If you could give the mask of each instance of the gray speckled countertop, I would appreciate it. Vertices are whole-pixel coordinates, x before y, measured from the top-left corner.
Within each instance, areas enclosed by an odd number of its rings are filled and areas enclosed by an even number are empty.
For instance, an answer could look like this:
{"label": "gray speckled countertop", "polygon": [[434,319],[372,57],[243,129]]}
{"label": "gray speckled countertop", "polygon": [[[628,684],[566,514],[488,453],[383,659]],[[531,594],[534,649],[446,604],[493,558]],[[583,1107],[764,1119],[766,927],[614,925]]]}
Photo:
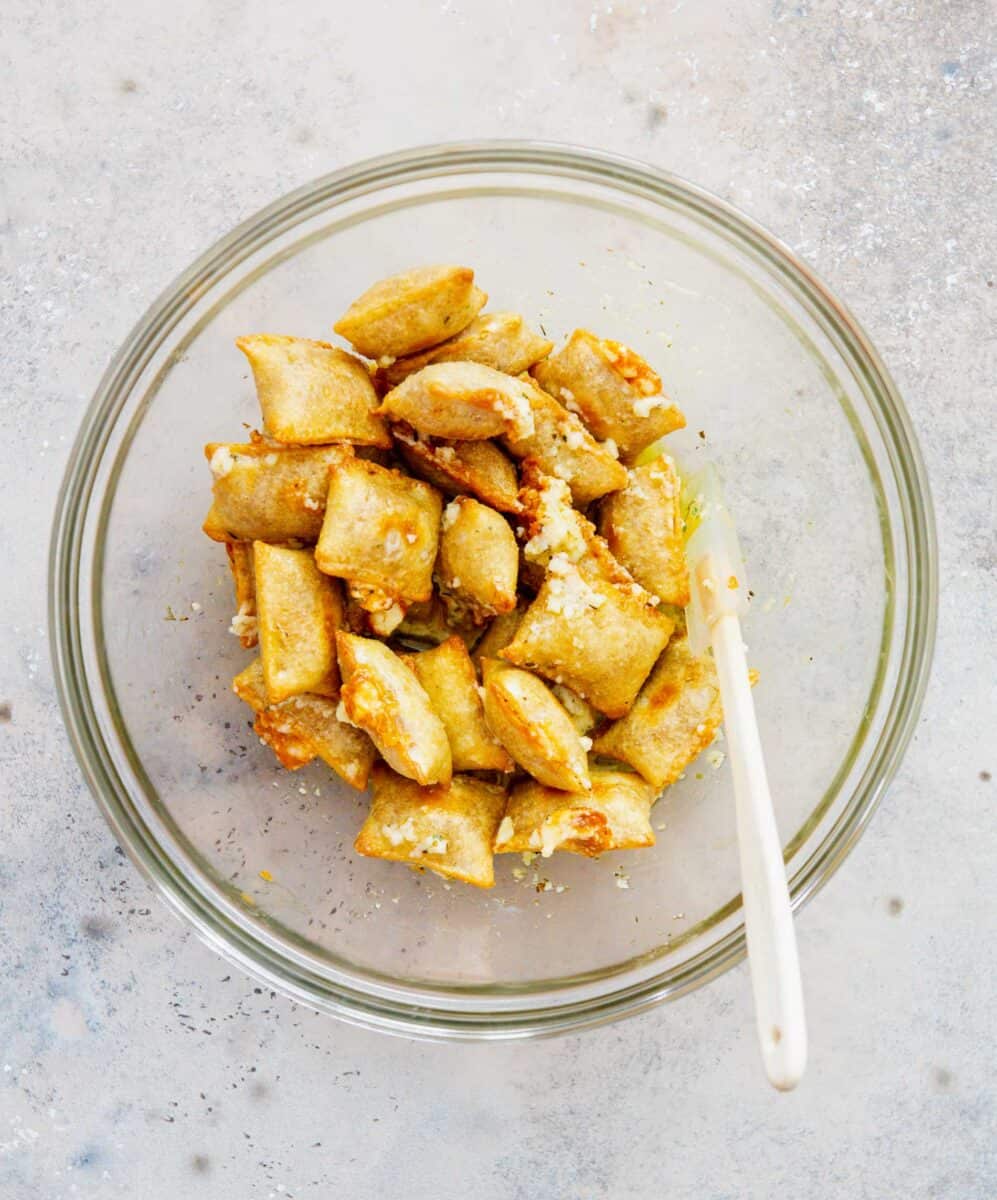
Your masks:
{"label": "gray speckled countertop", "polygon": [[[0,196],[0,326],[4,355],[0,401],[0,613],[0,914],[0,1194],[5,1200],[323,1197],[612,1197],[992,1197],[997,1189],[993,1029],[997,1026],[995,842],[995,483],[997,15],[990,0],[663,0],[327,4],[176,0],[173,4],[6,0],[4,15]],[[744,966],[674,1006],[579,1038],[499,1047],[415,1044],[353,1030],[266,993],[221,961],[171,918],[119,852],[84,786],[60,726],[45,636],[45,556],[53,501],[73,434],[109,356],[157,293],[204,247],[256,209],[319,172],[407,144],[481,136],[535,136],[607,147],[665,165],[726,197],[778,232],[846,299],[879,346],[905,395],[926,454],[938,511],[943,585],[936,667],[920,726],[905,764],[859,848],[798,923],[812,1037],[810,1074],[795,1095],[770,1093],[760,1075]]]}

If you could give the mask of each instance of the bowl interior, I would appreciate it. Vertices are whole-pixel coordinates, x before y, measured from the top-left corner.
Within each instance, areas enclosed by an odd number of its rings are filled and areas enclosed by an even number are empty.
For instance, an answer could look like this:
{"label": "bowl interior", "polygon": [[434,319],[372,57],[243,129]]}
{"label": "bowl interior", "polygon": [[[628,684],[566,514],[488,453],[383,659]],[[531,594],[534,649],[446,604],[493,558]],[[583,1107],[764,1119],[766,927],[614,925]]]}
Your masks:
{"label": "bowl interior", "polygon": [[329,340],[332,322],[370,281],[417,262],[454,261],[472,265],[493,309],[515,309],[556,339],[580,325],[633,345],[655,365],[688,418],[688,429],[671,439],[675,453],[692,466],[710,457],[721,467],[743,543],[752,595],[745,637],[762,679],[755,691],[779,825],[792,875],[822,853],[868,764],[896,673],[898,543],[892,478],[868,396],[871,385],[784,266],[677,184],[671,195],[576,171],[477,168],[450,175],[438,170],[341,192],[258,227],[254,239],[221,249],[213,267],[175,292],[176,314],[137,350],[100,463],[84,569],[93,586],[83,640],[97,724],[129,799],[131,817],[184,886],[195,890],[246,943],[265,947],[272,961],[305,964],[316,978],[459,1006],[480,995],[513,1006],[582,987],[603,992],[639,978],[666,978],[737,932],[739,883],[731,780],[721,740],[654,809],[658,846],[589,861],[562,854],[527,865],[517,856],[499,856],[495,890],[483,892],[358,856],[351,847],[367,804],[320,765],[288,774],[254,738],[247,709],[228,691],[231,678],[251,658],[226,631],[234,606],[223,549],[200,534],[211,490],[203,443],[237,439],[259,421],[251,375],[233,340],[244,332],[279,332]]}

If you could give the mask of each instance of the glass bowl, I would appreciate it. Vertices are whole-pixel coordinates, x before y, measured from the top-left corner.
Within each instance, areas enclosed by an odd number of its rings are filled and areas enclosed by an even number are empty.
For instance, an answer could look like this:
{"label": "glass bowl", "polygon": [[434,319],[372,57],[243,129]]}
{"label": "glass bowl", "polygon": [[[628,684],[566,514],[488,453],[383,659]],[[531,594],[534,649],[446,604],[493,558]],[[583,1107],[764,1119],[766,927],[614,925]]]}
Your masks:
{"label": "glass bowl", "polygon": [[199,532],[210,494],[203,443],[236,439],[259,419],[250,374],[233,341],[241,332],[272,331],[328,339],[333,321],[372,280],[421,261],[472,264],[495,309],[515,309],[556,338],[581,325],[636,346],[659,370],[690,425],[671,441],[688,463],[713,459],[722,469],[745,550],[752,596],[745,634],[761,681],[755,692],[795,906],[813,896],[856,842],[897,765],[915,723],[930,661],[936,610],[936,556],[928,486],[909,420],[879,358],[849,314],[783,246],[747,218],[695,186],[638,162],[558,145],[499,142],[428,147],[362,163],[314,181],[245,222],[198,260],[145,315],[109,366],[78,436],[58,504],[51,554],[50,610],[55,666],[65,722],[86,778],[122,846],[172,905],[220,953],[294,999],[371,1027],[444,1038],[513,1037],[576,1029],[642,1010],[707,982],[744,955],[731,783],[721,741],[655,807],[656,848],[586,860],[563,854],[526,866],[517,855],[497,857],[497,887],[483,892],[356,855],[351,847],[367,803],[320,766],[285,773],[257,740],[228,682],[250,657],[226,631],[234,608],[224,551]]}

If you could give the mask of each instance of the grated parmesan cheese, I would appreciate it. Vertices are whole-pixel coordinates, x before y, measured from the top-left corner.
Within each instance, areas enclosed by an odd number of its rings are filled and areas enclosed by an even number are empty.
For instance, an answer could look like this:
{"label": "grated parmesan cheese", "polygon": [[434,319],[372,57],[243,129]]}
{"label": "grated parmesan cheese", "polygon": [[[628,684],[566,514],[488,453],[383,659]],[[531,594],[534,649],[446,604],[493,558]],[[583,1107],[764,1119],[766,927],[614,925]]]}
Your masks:
{"label": "grated parmesan cheese", "polygon": [[257,616],[251,611],[252,603],[245,600],[240,606],[239,611],[233,617],[229,629],[230,633],[240,638],[257,636],[258,630]]}
{"label": "grated parmesan cheese", "polygon": [[561,552],[575,562],[585,554],[587,546],[580,530],[577,515],[573,510],[570,491],[566,482],[558,478],[549,478],[541,492],[537,516],[539,531],[528,540],[524,547],[524,553],[528,559],[535,560],[549,552]]}
{"label": "grated parmesan cheese", "polygon": [[461,506],[457,500],[452,500],[446,507],[442,515],[441,522],[441,527],[443,531],[449,530],[456,522],[460,516]]}
{"label": "grated parmesan cheese", "polygon": [[548,592],[546,606],[548,611],[572,619],[582,616],[590,609],[599,609],[605,604],[606,598],[589,585],[564,553],[557,553],[551,558],[548,568],[547,588]]}
{"label": "grated parmesan cheese", "polygon": [[209,462],[209,466],[215,478],[224,478],[234,467],[236,460],[227,445],[219,445],[213,453]]}
{"label": "grated parmesan cheese", "polygon": [[655,409],[668,407],[668,399],[663,394],[643,395],[633,403],[633,409],[636,416],[643,418],[648,417]]}
{"label": "grated parmesan cheese", "polygon": [[540,834],[541,855],[545,858],[550,858],[558,846],[569,840],[574,836],[576,831],[569,813],[562,813],[546,819],[541,827]]}
{"label": "grated parmesan cheese", "polygon": [[386,824],[381,828],[387,840],[391,845],[396,847],[404,841],[415,842],[418,835],[413,820],[410,816],[402,825]]}

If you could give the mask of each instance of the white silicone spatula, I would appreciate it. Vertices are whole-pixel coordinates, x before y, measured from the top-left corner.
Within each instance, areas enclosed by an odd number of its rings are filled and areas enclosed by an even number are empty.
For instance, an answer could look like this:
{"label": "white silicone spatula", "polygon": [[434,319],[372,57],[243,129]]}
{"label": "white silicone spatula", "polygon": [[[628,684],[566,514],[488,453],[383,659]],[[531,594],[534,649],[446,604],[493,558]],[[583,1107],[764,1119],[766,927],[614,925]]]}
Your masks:
{"label": "white silicone spatula", "polygon": [[691,601],[686,611],[690,646],[698,654],[712,647],[721,693],[728,750],[733,773],[746,934],[758,1030],[765,1069],[771,1084],[781,1090],[790,1090],[800,1081],[806,1064],[807,1040],[797,948],[783,858],[770,794],[752,696],[739,617],[746,603],[747,585],[735,528],[724,501],[719,475],[711,464],[684,481],[683,491]]}

